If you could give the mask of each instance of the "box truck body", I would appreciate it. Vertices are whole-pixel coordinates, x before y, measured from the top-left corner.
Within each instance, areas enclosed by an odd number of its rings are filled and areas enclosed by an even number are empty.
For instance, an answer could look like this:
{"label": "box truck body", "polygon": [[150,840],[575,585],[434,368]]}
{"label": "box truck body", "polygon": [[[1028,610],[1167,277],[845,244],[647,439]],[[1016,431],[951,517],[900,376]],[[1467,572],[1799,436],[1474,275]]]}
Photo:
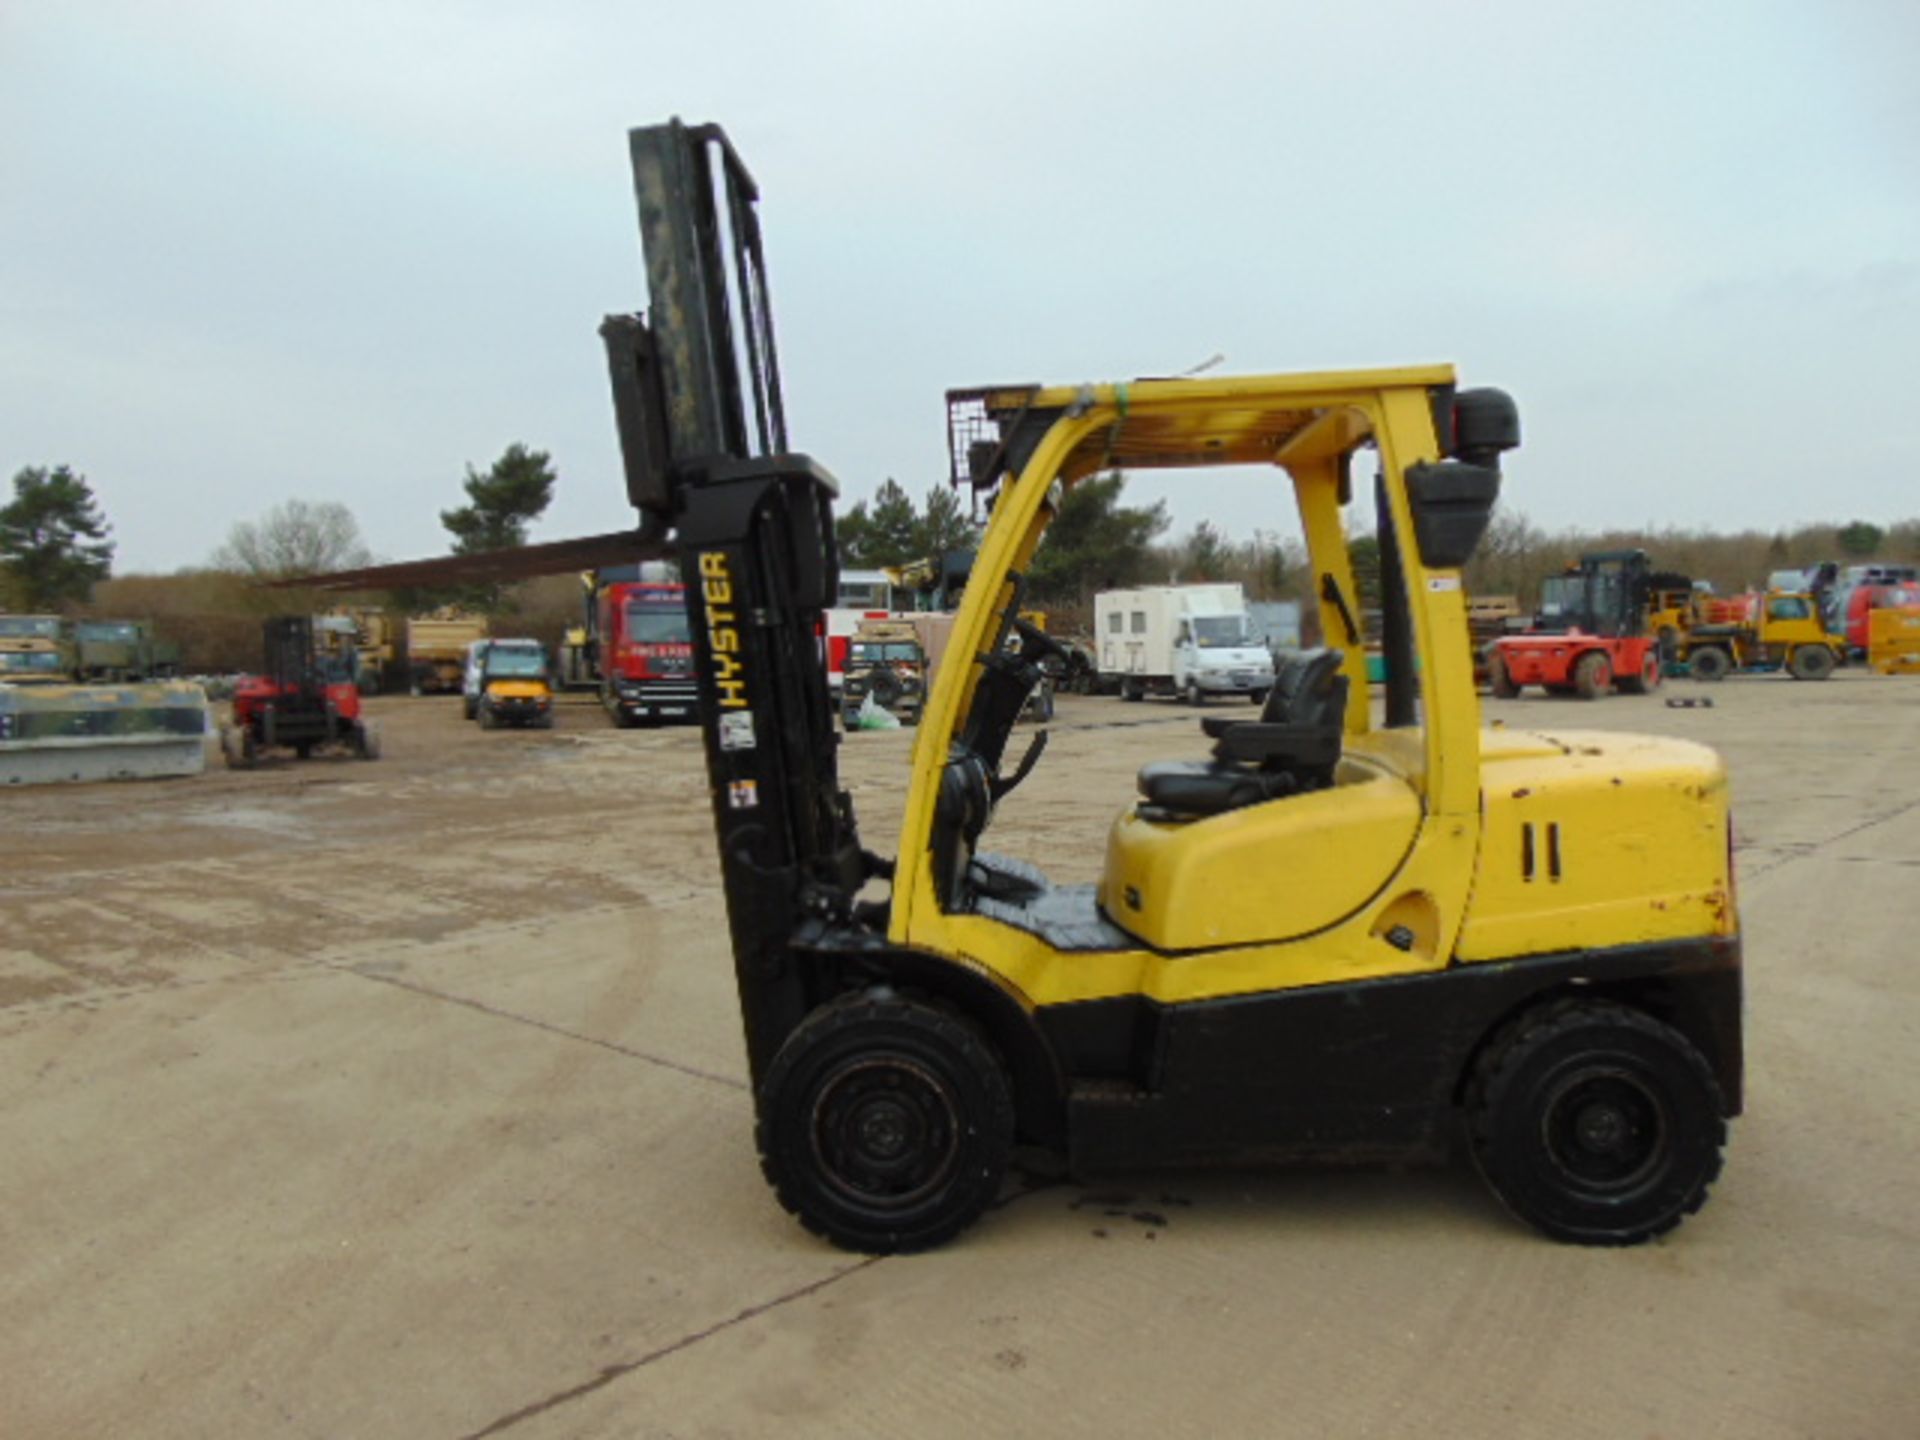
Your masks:
{"label": "box truck body", "polygon": [[1095,596],[1095,621],[1100,675],[1106,685],[1117,685],[1124,699],[1139,699],[1148,694],[1178,694],[1195,704],[1215,696],[1243,696],[1262,701],[1273,682],[1272,655],[1253,633],[1242,586],[1235,584],[1197,584],[1108,591]]}

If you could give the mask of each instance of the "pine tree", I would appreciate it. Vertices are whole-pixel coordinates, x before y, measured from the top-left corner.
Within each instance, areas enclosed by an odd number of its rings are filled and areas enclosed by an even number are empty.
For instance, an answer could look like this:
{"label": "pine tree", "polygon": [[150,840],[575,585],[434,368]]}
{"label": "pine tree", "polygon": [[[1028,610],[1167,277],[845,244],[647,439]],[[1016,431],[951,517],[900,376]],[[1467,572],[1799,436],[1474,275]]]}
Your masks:
{"label": "pine tree", "polygon": [[469,464],[464,485],[470,503],[456,509],[441,512],[441,523],[454,536],[453,551],[457,554],[472,554],[526,545],[528,528],[549,506],[556,481],[549,454],[515,443],[482,475]]}
{"label": "pine tree", "polygon": [[87,598],[95,582],[109,575],[114,548],[109,526],[84,478],[64,466],[24,468],[13,477],[14,499],[0,510],[0,559],[17,602],[30,609],[48,609]]}

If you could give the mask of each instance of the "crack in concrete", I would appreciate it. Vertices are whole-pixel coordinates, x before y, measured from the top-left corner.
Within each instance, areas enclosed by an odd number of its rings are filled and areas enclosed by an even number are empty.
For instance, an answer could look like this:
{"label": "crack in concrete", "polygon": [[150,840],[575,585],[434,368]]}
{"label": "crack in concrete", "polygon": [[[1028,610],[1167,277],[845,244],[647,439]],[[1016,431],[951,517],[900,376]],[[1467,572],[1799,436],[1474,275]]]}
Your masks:
{"label": "crack in concrete", "polygon": [[803,1299],[878,1263],[883,1257],[873,1256],[822,1278],[741,1310],[732,1316],[629,1361],[605,1367],[596,1376],[502,1416],[478,1430],[469,1433],[461,1440],[483,1440],[602,1388],[627,1375],[796,1300]]}
{"label": "crack in concrete", "polygon": [[402,979],[332,962],[322,962],[333,972],[391,986],[420,996],[461,1006],[492,1017],[528,1026],[553,1035],[591,1045],[683,1074],[740,1091],[749,1089],[745,1082],[560,1026],[556,1024],[489,1005],[483,1002]]}
{"label": "crack in concrete", "polygon": [[[1919,809],[1920,800],[1914,800],[1882,814],[1863,820],[1849,828],[1817,841],[1752,842],[1754,850],[1773,850],[1780,857],[1771,864],[1763,864],[1751,869],[1742,868],[1739,879],[1757,880],[1797,862],[1817,855],[1835,845]],[[1864,858],[1840,856],[1835,858],[1843,862]],[[1736,847],[1736,856],[1747,847],[1744,843]],[[1891,864],[1887,857],[1871,857]]]}

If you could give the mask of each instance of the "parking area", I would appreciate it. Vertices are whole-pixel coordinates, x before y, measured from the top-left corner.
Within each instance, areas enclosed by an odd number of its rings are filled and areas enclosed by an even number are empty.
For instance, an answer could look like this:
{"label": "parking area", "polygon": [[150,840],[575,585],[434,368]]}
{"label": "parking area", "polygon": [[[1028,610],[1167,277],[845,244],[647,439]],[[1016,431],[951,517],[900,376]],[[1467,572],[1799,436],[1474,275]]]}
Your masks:
{"label": "parking area", "polygon": [[[1441,1171],[1150,1175],[1088,1185],[1022,1172],[997,1211],[945,1251],[878,1261],[834,1251],[792,1223],[760,1180],[697,730],[613,731],[591,704],[569,703],[555,732],[479,732],[451,699],[375,700],[386,758],[290,760],[191,780],[12,791],[0,806],[0,1436],[39,1437],[998,1435],[1637,1437],[1912,1436],[1920,1327],[1920,970],[1920,681],[1843,673],[1824,685],[1761,677],[1635,699],[1487,701],[1489,716],[1515,727],[1647,729],[1714,743],[1732,767],[1748,969],[1749,1104],[1708,1207],[1666,1240],[1626,1252],[1557,1247],[1506,1218],[1463,1160]],[[1068,882],[1096,878],[1106,827],[1145,761],[1203,753],[1192,709],[1064,695],[1046,759],[997,820],[992,843]],[[869,846],[891,849],[915,731],[849,735],[842,756]],[[1678,695],[1711,695],[1712,708],[1669,708]]]}

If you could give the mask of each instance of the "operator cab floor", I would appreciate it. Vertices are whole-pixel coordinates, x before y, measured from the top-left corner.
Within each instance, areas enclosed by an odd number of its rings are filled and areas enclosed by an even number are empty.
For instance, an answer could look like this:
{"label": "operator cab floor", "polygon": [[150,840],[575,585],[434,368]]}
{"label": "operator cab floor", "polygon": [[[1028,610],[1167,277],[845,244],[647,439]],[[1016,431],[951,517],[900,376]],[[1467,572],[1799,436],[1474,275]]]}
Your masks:
{"label": "operator cab floor", "polygon": [[1007,856],[976,854],[969,867],[970,912],[1037,936],[1054,950],[1065,952],[1127,951],[1141,949],[1143,943],[1110,921],[1099,908],[1096,885],[1054,886],[1036,866]]}

